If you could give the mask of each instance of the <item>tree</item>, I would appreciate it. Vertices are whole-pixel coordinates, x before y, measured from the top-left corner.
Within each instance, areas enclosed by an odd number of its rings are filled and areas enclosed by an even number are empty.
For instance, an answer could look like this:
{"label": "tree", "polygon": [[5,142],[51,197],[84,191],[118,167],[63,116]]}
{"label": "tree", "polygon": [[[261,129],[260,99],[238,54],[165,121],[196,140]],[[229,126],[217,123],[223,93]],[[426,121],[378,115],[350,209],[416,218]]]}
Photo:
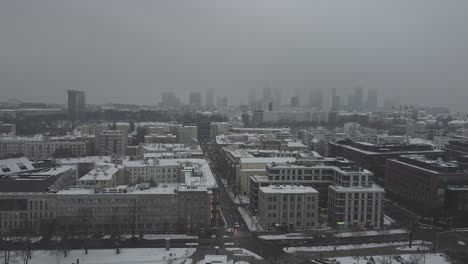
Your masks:
{"label": "tree", "polygon": [[83,247],[85,250],[85,254],[89,253],[88,252],[88,242],[87,244],[89,237],[89,228],[91,217],[92,217],[90,208],[80,208],[78,212],[78,216],[80,224],[80,229],[79,231],[83,240]]}
{"label": "tree", "polygon": [[407,263],[410,264],[423,264],[424,262],[424,255],[422,254],[411,254],[409,258]]}
{"label": "tree", "polygon": [[1,249],[0,262],[3,264],[9,264],[12,257],[11,245],[10,245],[12,237],[8,234],[3,234],[0,241],[0,251]]}
{"label": "tree", "polygon": [[392,256],[384,256],[377,258],[376,263],[379,264],[392,264]]}
{"label": "tree", "polygon": [[31,224],[27,219],[26,215],[25,215],[23,227],[18,233],[21,235],[19,239],[19,249],[17,252],[17,256],[19,256],[23,263],[24,264],[28,264],[28,263],[31,258],[32,253],[31,244],[32,244],[31,237]]}
{"label": "tree", "polygon": [[411,249],[414,238],[414,234],[416,230],[418,223],[414,221],[409,221],[407,225],[406,226],[406,230],[408,231],[409,245],[409,249],[410,247]]}

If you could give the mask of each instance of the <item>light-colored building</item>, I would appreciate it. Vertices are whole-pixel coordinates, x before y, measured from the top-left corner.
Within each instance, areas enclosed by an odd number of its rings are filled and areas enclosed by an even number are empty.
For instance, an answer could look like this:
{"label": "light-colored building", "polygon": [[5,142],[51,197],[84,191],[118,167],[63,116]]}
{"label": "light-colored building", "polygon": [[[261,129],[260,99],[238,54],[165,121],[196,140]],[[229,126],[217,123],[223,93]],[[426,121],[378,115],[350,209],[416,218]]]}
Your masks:
{"label": "light-colored building", "polygon": [[260,187],[259,190],[258,211],[257,215],[260,223],[264,229],[274,229],[281,226],[284,230],[300,230],[311,229],[318,226],[318,193],[314,188],[295,185],[269,185],[271,186]]}
{"label": "light-colored building", "polygon": [[359,186],[353,187],[345,187],[338,185],[329,186],[328,195],[329,199],[328,204],[328,221],[331,226],[337,228],[351,228],[355,227],[368,228],[379,228],[383,226],[383,204],[385,197],[385,193],[384,189],[376,185],[372,185],[368,187]]}
{"label": "light-colored building", "polygon": [[98,127],[95,137],[96,150],[97,154],[106,156],[111,155],[123,156],[126,155],[127,144],[128,140],[128,135],[127,130],[112,130],[106,129],[102,127]]}
{"label": "light-colored building", "polygon": [[296,160],[294,157],[266,157],[268,158],[260,157],[248,157],[246,158],[240,158],[239,163],[232,168],[235,175],[236,183],[236,188],[239,193],[243,195],[248,195],[249,189],[250,180],[250,176],[260,176],[265,175],[266,171],[266,164],[273,162],[281,163],[292,162]]}
{"label": "light-colored building", "polygon": [[158,160],[149,159],[147,160],[125,161],[124,160],[123,165],[128,172],[129,176],[129,184],[143,183],[143,182],[159,184],[160,183],[176,183],[182,181],[179,177],[180,173],[179,168],[179,164],[175,162],[166,162]]}
{"label": "light-colored building", "polygon": [[[26,141],[24,149],[25,151],[25,156],[31,159],[46,159],[51,158],[57,155],[68,155],[76,157],[82,157],[87,155],[87,143],[79,141],[53,141],[44,140],[40,141]],[[60,153],[61,150],[64,153]]]}
{"label": "light-colored building", "polygon": [[82,186],[91,186],[104,188],[108,188],[115,187],[119,185],[124,185],[128,184],[128,178],[127,173],[122,165],[120,165],[109,163],[97,163],[96,168],[92,170],[88,173],[83,176],[78,180],[78,184]]}

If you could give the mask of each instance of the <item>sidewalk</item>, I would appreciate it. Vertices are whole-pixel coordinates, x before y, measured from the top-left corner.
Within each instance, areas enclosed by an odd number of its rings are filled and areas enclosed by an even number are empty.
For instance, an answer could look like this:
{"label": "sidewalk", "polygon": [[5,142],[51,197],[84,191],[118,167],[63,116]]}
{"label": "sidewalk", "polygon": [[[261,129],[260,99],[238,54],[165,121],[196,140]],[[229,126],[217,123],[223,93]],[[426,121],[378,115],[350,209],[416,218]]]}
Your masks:
{"label": "sidewalk", "polygon": [[228,186],[226,186],[225,190],[226,190],[229,196],[234,203],[239,205],[243,204],[244,205],[249,204],[249,197],[242,195],[238,195],[234,197],[234,193],[233,195],[231,188]]}
{"label": "sidewalk", "polygon": [[264,231],[264,230],[259,223],[257,218],[255,217],[257,216],[252,216],[247,210],[241,207],[238,207],[238,210],[241,216],[246,224],[248,228],[251,232],[260,232]]}

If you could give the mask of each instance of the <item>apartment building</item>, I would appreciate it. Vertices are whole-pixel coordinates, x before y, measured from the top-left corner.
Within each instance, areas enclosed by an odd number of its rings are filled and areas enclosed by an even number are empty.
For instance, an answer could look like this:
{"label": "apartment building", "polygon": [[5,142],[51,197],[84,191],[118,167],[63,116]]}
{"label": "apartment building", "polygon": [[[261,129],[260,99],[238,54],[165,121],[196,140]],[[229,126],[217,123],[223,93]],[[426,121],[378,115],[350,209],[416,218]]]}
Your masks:
{"label": "apartment building", "polygon": [[311,229],[318,226],[318,193],[314,188],[297,185],[269,185],[271,186],[260,187],[259,190],[258,211],[257,215],[260,223],[264,229],[268,230],[280,228],[284,230],[300,230]]}
{"label": "apartment building", "polygon": [[383,202],[385,198],[385,193],[384,189],[376,185],[365,186],[346,187],[339,185],[329,186],[328,195],[329,200],[328,203],[328,220],[331,227],[338,228],[350,228],[354,227],[371,228],[379,228],[383,226]]}

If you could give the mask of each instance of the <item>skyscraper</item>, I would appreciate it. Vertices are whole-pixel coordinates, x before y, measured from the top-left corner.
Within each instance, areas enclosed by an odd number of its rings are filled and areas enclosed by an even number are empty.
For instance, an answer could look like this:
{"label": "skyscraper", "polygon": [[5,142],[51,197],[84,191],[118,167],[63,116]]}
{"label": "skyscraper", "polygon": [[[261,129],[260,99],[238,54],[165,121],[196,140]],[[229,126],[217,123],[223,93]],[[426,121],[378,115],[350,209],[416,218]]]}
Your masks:
{"label": "skyscraper", "polygon": [[318,109],[322,109],[323,94],[323,90],[319,88],[318,89],[314,89],[310,90],[309,99],[309,106]]}
{"label": "skyscraper", "polygon": [[250,89],[248,96],[249,107],[252,111],[253,110],[257,108],[257,94],[256,90],[252,88],[253,89]]}
{"label": "skyscraper", "polygon": [[354,97],[354,109],[350,109],[352,110],[357,109],[357,110],[361,110],[363,107],[363,89],[361,87],[357,87],[355,88]]}
{"label": "skyscraper", "polygon": [[208,107],[209,108],[214,106],[214,95],[213,88],[212,90],[211,88],[207,90],[206,95],[206,107]]}
{"label": "skyscraper", "polygon": [[170,107],[176,107],[181,105],[181,103],[180,99],[176,96],[175,92],[171,91],[167,91],[162,93],[161,102],[160,104],[163,106]]}
{"label": "skyscraper", "polygon": [[378,99],[377,90],[369,90],[368,92],[367,99],[367,103],[366,103],[368,111],[369,110],[376,110],[378,105]]}
{"label": "skyscraper", "polygon": [[332,98],[331,111],[335,111],[339,110],[340,102],[340,100],[339,96],[337,96],[336,88],[333,88],[332,91]]}
{"label": "skyscraper", "polygon": [[81,120],[83,117],[84,113],[86,109],[85,98],[85,93],[82,91],[73,90],[69,90],[67,91],[68,95],[68,111],[69,117],[72,121],[74,124],[77,120]]}
{"label": "skyscraper", "polygon": [[270,86],[267,83],[263,89],[263,93],[262,96],[263,100],[272,100],[272,94]]}
{"label": "skyscraper", "polygon": [[201,93],[199,92],[190,92],[189,97],[189,105],[195,107],[200,107],[201,105]]}
{"label": "skyscraper", "polygon": [[280,88],[276,88],[274,92],[274,99],[273,103],[272,108],[276,110],[280,108],[281,107],[282,99],[281,94],[281,90]]}

